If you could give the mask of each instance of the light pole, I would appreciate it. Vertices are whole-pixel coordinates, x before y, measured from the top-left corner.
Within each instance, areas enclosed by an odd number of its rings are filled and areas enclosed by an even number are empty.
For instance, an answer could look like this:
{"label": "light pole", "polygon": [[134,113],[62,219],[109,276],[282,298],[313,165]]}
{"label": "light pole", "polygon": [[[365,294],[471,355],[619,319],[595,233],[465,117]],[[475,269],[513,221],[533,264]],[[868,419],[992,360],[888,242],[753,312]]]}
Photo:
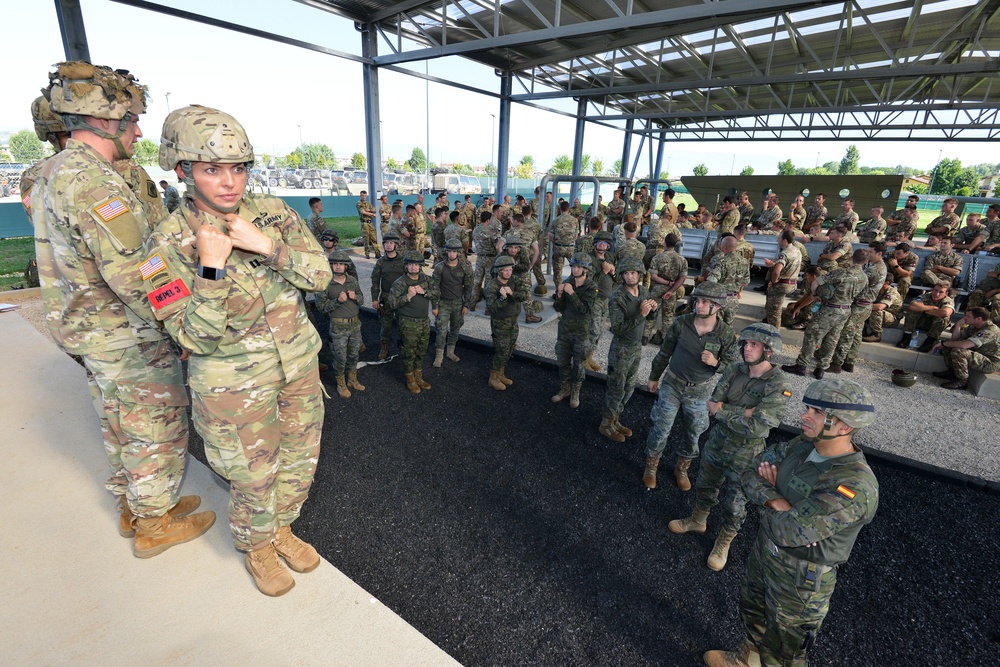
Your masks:
{"label": "light pole", "polygon": [[818,150],[816,154],[817,155],[816,162],[813,169],[818,168],[818,164],[820,156],[820,152]]}
{"label": "light pole", "polygon": [[943,153],[943,149],[939,149],[939,157],[937,162],[932,172],[932,178],[928,187],[928,194],[932,194],[933,190],[933,186],[936,179],[937,172],[939,168],[941,157]]}
{"label": "light pole", "polygon": [[166,92],[164,95],[166,100],[167,110],[168,108],[168,115],[171,111],[170,105],[169,101],[169,98],[171,94],[170,92]]}
{"label": "light pole", "polygon": [[302,128],[301,123],[297,125],[299,132],[300,137],[300,141],[299,148],[301,149],[303,142]]}
{"label": "light pole", "polygon": [[736,156],[734,153],[730,172],[732,176],[734,174],[735,166],[735,162]]}
{"label": "light pole", "polygon": [[[491,158],[490,162],[495,172],[496,168],[494,162],[494,152],[495,144],[494,146],[495,136],[495,120],[496,122],[495,114],[490,113],[492,120],[491,141]],[[493,186],[489,187],[491,192],[493,192]]]}

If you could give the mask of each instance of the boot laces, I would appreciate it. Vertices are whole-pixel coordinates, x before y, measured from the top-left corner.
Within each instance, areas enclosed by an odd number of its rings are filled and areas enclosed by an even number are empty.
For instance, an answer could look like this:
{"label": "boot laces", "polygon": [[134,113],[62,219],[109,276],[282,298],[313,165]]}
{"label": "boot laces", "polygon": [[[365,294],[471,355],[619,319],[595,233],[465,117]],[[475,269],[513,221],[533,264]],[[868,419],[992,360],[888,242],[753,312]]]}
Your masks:
{"label": "boot laces", "polygon": [[282,569],[282,566],[278,560],[276,552],[272,544],[267,547],[251,552],[251,558],[263,571],[264,578],[278,570]]}

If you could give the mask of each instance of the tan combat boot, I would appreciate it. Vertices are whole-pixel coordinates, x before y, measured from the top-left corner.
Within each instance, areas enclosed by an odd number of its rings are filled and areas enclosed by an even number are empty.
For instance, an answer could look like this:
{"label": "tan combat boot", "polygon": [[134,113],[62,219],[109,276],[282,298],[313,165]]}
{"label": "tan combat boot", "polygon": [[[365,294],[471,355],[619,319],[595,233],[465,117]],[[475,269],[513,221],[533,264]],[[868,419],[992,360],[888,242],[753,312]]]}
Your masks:
{"label": "tan combat boot", "polygon": [[421,392],[420,387],[417,383],[415,377],[415,373],[411,372],[409,373],[405,373],[406,383],[407,388],[411,393],[418,394]]}
{"label": "tan combat boot", "polygon": [[738,651],[733,651],[715,650],[707,652],[702,656],[706,667],[761,667],[760,656],[756,648],[752,646],[749,642],[745,642],[742,648]]}
{"label": "tan combat boot", "polygon": [[584,363],[584,367],[588,370],[596,372],[602,370],[601,366],[593,360],[593,353],[590,353]]}
{"label": "tan combat boot", "polygon": [[351,398],[351,393],[348,388],[345,380],[345,376],[341,374],[336,376],[337,391],[339,396],[342,398]]}
{"label": "tan combat boot", "polygon": [[378,360],[385,360],[388,356],[389,346],[388,342],[382,342],[381,345],[380,351],[378,355]]}
{"label": "tan combat boot", "polygon": [[571,395],[569,405],[569,407],[575,409],[579,407],[580,401],[580,394],[582,387],[582,383],[573,383],[571,390]]}
{"label": "tan combat boot", "polygon": [[603,418],[599,428],[599,433],[612,440],[618,443],[623,443],[626,439],[613,427],[612,420],[608,418]]}
{"label": "tan combat boot", "polygon": [[252,576],[259,591],[265,595],[272,597],[277,597],[285,594],[295,586],[295,582],[291,575],[278,558],[274,543],[269,542],[261,548],[246,553],[245,567]]}
{"label": "tan combat boot", "polygon": [[[131,511],[124,496],[116,497],[120,510],[119,532],[122,537],[131,538],[135,536],[135,516]],[[198,495],[181,496],[178,501],[167,513],[176,518],[184,517],[188,515],[200,506],[201,499]]]}
{"label": "tan combat boot", "polygon": [[514,381],[505,375],[505,368],[501,368],[498,372],[500,381],[506,386],[510,386],[514,384]]}
{"label": "tan combat boot", "polygon": [[291,569],[299,573],[307,573],[316,569],[320,563],[320,558],[314,547],[299,538],[292,533],[290,526],[282,526],[277,532],[274,547],[278,555],[282,557]]}
{"label": "tan combat boot", "polygon": [[450,361],[455,362],[459,362],[460,358],[455,354],[456,344],[447,345],[446,356]]}
{"label": "tan combat boot", "polygon": [[488,382],[489,386],[494,389],[501,391],[506,390],[506,386],[501,380],[499,374],[500,372],[496,370],[490,370],[490,378]]}
{"label": "tan combat boot", "polygon": [[422,376],[422,369],[414,371],[413,375],[416,382],[420,389],[424,390],[428,390],[432,388],[432,385],[424,380]]}
{"label": "tan combat boot", "polygon": [[656,489],[656,474],[660,460],[660,456],[648,456],[646,462],[642,480],[645,486],[649,489]]}
{"label": "tan combat boot", "polygon": [[358,391],[365,391],[366,387],[359,382],[357,376],[357,370],[349,371],[347,375],[347,384],[349,388]]}
{"label": "tan combat boot", "polygon": [[687,491],[691,489],[692,485],[688,475],[688,471],[693,459],[683,457],[679,457],[675,466],[674,473],[675,478],[678,488],[683,491]]}
{"label": "tan combat boot", "polygon": [[562,382],[558,393],[552,396],[550,400],[554,403],[558,403],[572,395],[572,386],[570,382]]}
{"label": "tan combat boot", "polygon": [[443,364],[444,353],[444,349],[437,349],[436,351],[435,358],[433,363],[433,367],[437,368],[441,368]]}
{"label": "tan combat boot", "polygon": [[683,519],[673,520],[668,523],[668,527],[671,532],[678,534],[685,534],[690,532],[701,533],[706,532],[708,512],[703,510],[695,509],[689,517]]}
{"label": "tan combat boot", "polygon": [[139,558],[148,558],[158,555],[173,546],[191,541],[207,532],[215,522],[216,516],[211,510],[188,516],[176,518],[168,513],[160,517],[135,517],[136,531],[133,544],[133,554]]}
{"label": "tan combat boot", "polygon": [[619,420],[620,416],[620,413],[617,413],[614,418],[613,424],[616,429],[620,433],[627,438],[633,436],[633,431],[627,427],[621,424]]}
{"label": "tan combat boot", "polygon": [[707,560],[707,564],[709,568],[715,571],[721,571],[727,563],[729,551],[731,543],[737,534],[737,532],[729,529],[723,528],[720,532],[715,542],[712,550]]}

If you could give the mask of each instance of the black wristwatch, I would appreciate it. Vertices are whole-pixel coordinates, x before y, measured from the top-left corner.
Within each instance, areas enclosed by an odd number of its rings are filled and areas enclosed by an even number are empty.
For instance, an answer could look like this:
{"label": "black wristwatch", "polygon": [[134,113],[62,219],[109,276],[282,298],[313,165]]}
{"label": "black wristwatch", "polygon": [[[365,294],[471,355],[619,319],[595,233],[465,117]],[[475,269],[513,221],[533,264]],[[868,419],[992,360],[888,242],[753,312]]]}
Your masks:
{"label": "black wristwatch", "polygon": [[215,268],[199,265],[198,272],[198,276],[207,280],[220,280],[226,276],[226,268]]}

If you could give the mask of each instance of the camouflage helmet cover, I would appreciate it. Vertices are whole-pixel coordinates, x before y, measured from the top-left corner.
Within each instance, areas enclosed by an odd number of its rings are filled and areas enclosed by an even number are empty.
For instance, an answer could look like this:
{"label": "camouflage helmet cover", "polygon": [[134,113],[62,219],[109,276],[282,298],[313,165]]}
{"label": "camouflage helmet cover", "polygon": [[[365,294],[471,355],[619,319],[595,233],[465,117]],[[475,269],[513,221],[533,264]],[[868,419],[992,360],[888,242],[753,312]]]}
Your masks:
{"label": "camouflage helmet cover", "polygon": [[638,272],[640,276],[644,275],[646,271],[642,260],[637,257],[627,257],[622,259],[617,269],[621,273],[632,271]]}
{"label": "camouflage helmet cover", "polygon": [[388,242],[399,243],[400,239],[399,235],[394,233],[390,233],[383,236],[383,243]]}
{"label": "camouflage helmet cover", "polygon": [[862,428],[875,422],[875,409],[871,395],[867,390],[855,381],[843,379],[833,379],[831,380],[818,380],[811,383],[805,393],[803,400],[804,404],[817,410],[836,417],[852,428]]}
{"label": "camouflage helmet cover", "polygon": [[347,252],[338,249],[330,254],[328,260],[330,264],[337,263],[341,263],[346,264],[351,263]]}
{"label": "camouflage helmet cover", "polygon": [[521,235],[514,231],[510,231],[504,236],[504,240],[505,246],[519,246],[523,245],[523,241]]}
{"label": "camouflage helmet cover", "polygon": [[581,252],[577,252],[570,258],[569,263],[572,266],[580,266],[588,271],[592,271],[593,265],[590,257],[587,253]]}
{"label": "camouflage helmet cover", "polygon": [[739,338],[739,342],[748,341],[756,341],[761,343],[775,354],[780,354],[782,351],[782,341],[780,333],[777,328],[769,324],[757,322],[746,327],[741,331]]}
{"label": "camouflage helmet cover", "polygon": [[339,237],[338,233],[334,230],[330,229],[326,229],[321,233],[320,238],[321,241],[330,238],[338,242],[339,242]]}
{"label": "camouflage helmet cover", "polygon": [[165,170],[173,170],[178,163],[185,161],[230,164],[249,163],[254,161],[253,148],[243,127],[234,117],[222,111],[198,105],[193,105],[172,111],[164,121],[159,152],[159,167]]}
{"label": "camouflage helmet cover", "polygon": [[39,140],[43,141],[47,141],[50,134],[55,134],[64,133],[68,131],[60,116],[52,112],[49,102],[44,96],[40,96],[33,101],[31,107],[31,111],[35,133]]}
{"label": "camouflage helmet cover", "polygon": [[48,89],[43,92],[49,100],[53,112],[64,115],[71,114],[106,119],[120,120],[128,114],[139,115],[146,111],[146,86],[140,85],[135,78],[125,70],[117,70],[80,61],[57,63],[55,72],[49,74],[50,83]]}
{"label": "camouflage helmet cover", "polygon": [[728,297],[726,288],[713,281],[704,281],[695,287],[691,295],[693,297],[700,297],[713,302],[721,306],[724,306]]}
{"label": "camouflage helmet cover", "polygon": [[506,267],[515,267],[515,262],[513,257],[507,256],[501,256],[496,259],[493,265],[493,269],[496,271]]}
{"label": "camouflage helmet cover", "polygon": [[600,242],[604,242],[610,245],[613,244],[614,237],[610,232],[602,230],[596,233],[594,237],[593,241],[595,245]]}
{"label": "camouflage helmet cover", "polygon": [[449,251],[463,251],[463,244],[459,239],[455,238],[451,238],[446,241],[445,245],[445,249]]}
{"label": "camouflage helmet cover", "polygon": [[404,254],[403,261],[404,264],[416,264],[423,265],[425,260],[423,253],[416,251],[409,251]]}

